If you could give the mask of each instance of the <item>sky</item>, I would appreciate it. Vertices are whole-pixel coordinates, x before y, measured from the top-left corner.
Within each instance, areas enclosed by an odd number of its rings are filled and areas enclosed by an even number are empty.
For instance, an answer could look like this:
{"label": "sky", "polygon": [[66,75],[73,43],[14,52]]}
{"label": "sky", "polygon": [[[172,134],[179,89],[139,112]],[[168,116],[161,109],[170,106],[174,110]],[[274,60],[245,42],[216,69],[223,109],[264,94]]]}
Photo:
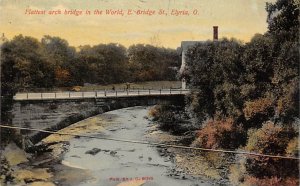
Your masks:
{"label": "sky", "polygon": [[[0,33],[4,33],[7,38],[11,39],[15,36],[21,34],[27,36],[31,36],[40,39],[45,35],[57,36],[67,40],[71,46],[90,45],[94,45],[102,43],[119,43],[127,47],[133,44],[149,44],[171,48],[176,48],[180,46],[181,41],[191,41],[212,40],[212,26],[219,26],[219,38],[226,37],[230,38],[233,37],[245,42],[249,41],[255,33],[264,33],[267,29],[265,5],[265,0],[0,0]],[[69,15],[64,15],[65,10],[72,10],[83,11],[81,16]],[[106,15],[105,10],[123,10],[124,15]],[[146,11],[149,10],[155,11],[155,15],[137,15],[134,11],[142,10]],[[175,12],[178,11],[188,11],[190,15],[180,15],[182,16],[171,15],[171,11]],[[62,15],[49,15],[48,13],[53,10],[61,10]],[[41,11],[45,10],[45,15],[28,14],[28,12],[34,13],[37,10]],[[100,10],[104,11],[102,15],[95,15],[94,10]],[[158,15],[160,9],[164,10],[166,14]],[[132,10],[133,14],[127,16],[128,10]],[[90,15],[85,14],[86,9],[90,11]],[[268,2],[273,2],[276,0],[268,0]]]}

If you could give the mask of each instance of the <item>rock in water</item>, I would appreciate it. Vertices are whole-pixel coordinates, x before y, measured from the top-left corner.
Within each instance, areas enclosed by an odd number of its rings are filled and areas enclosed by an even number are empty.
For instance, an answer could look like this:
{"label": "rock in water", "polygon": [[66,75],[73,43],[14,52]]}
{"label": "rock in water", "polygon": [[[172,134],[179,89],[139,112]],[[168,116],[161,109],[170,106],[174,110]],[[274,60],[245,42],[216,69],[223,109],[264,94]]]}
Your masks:
{"label": "rock in water", "polygon": [[95,155],[101,151],[101,149],[95,148],[91,149],[93,150],[89,150],[84,153],[87,154]]}
{"label": "rock in water", "polygon": [[115,156],[117,152],[116,151],[112,151],[111,150],[110,155]]}

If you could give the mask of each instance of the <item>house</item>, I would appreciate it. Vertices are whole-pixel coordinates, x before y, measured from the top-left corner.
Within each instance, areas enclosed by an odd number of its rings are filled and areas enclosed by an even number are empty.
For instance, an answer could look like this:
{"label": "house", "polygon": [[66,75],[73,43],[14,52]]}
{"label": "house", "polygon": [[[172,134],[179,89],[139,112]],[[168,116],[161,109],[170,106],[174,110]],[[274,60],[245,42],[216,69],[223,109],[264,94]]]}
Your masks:
{"label": "house", "polygon": [[[205,42],[203,41],[182,41],[181,44],[181,52],[182,62],[179,73],[182,75],[181,82],[182,80],[182,84],[181,88],[184,89],[188,88],[187,87],[186,84],[186,80],[183,74],[185,70],[186,64],[185,56],[188,49],[196,45],[197,44]],[[213,41],[218,41],[218,26],[213,26]]]}

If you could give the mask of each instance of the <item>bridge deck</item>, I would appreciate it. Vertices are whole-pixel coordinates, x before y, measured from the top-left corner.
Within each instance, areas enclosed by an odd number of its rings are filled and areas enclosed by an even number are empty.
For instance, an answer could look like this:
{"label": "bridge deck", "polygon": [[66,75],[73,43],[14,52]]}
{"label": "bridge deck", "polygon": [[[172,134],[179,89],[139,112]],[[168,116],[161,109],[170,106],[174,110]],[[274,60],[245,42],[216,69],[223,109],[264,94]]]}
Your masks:
{"label": "bridge deck", "polygon": [[92,98],[96,98],[117,97],[130,97],[140,96],[161,95],[184,95],[186,94],[190,91],[186,89],[164,89],[156,90],[150,89],[148,90],[118,90],[114,91],[110,90],[110,91],[105,90],[84,92],[54,92],[48,93],[50,92],[38,93],[18,93],[14,96],[14,100],[44,100],[63,99],[73,99]]}

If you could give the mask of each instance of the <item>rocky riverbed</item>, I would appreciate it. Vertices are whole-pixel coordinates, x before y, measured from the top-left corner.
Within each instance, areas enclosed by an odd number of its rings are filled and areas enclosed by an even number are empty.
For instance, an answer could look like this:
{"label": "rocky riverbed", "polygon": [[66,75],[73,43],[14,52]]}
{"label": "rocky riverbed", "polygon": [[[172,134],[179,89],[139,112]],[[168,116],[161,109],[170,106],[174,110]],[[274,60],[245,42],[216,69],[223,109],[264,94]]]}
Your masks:
{"label": "rocky riverbed", "polygon": [[[137,141],[180,144],[180,137],[171,135],[165,132],[161,132],[147,117],[149,108],[143,107],[133,107],[105,113],[79,122],[61,130],[64,133],[80,134],[84,135],[97,137],[98,138],[78,137],[63,135],[51,135],[44,139],[39,145],[43,145],[45,152],[38,152],[34,154],[28,154],[21,150],[15,144],[11,144],[2,152],[1,161],[2,171],[1,181],[9,185],[85,185],[91,186],[96,185],[114,186],[135,185],[153,186],[151,185],[170,185],[174,186],[189,185],[193,186],[200,185],[226,184],[226,180],[223,180],[219,170],[214,171],[208,163],[204,164],[205,161],[200,161],[196,152],[171,148],[159,148],[145,144],[122,142],[111,139],[119,139]],[[108,138],[111,140],[105,140],[102,138]],[[203,174],[203,172],[209,172],[209,174]]]}
{"label": "rocky riverbed", "polygon": [[[157,147],[158,152],[161,156],[169,158],[175,165],[173,169],[169,172],[170,176],[178,178],[182,178],[194,180],[202,180],[212,185],[231,185],[228,177],[229,175],[229,168],[234,162],[234,156],[228,154],[213,152],[205,152],[197,150],[187,149],[168,147]],[[194,134],[188,135],[174,135],[170,133],[165,131],[161,131],[156,123],[154,121],[151,128],[145,136],[148,141],[156,143],[176,145],[183,146],[189,146],[193,139]]]}

